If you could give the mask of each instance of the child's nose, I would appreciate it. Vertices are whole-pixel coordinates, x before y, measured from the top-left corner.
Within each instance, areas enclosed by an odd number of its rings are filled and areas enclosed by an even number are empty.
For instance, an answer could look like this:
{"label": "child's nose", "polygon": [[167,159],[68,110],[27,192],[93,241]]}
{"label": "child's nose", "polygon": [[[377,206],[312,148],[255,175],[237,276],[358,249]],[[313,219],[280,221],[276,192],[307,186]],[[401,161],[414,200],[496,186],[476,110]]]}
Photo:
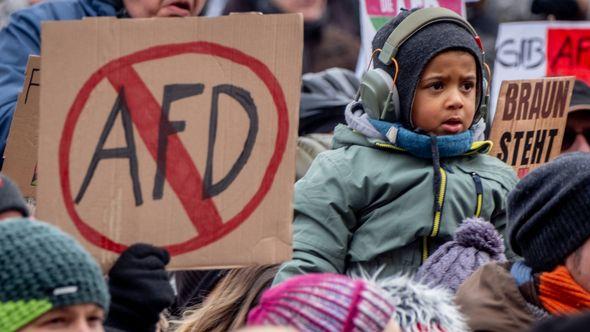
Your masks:
{"label": "child's nose", "polygon": [[445,108],[450,109],[458,109],[463,107],[463,97],[460,90],[458,89],[452,89],[449,93],[445,102]]}

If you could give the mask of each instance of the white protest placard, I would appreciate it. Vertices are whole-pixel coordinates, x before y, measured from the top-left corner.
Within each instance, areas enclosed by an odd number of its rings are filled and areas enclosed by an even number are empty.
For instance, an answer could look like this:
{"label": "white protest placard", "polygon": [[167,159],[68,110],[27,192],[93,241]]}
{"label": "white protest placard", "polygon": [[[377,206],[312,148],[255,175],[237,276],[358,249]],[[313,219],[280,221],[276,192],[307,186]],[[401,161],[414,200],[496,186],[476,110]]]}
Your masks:
{"label": "white protest placard", "polygon": [[590,85],[590,23],[584,22],[558,22],[544,21],[542,22],[522,22],[504,23],[499,26],[498,36],[496,40],[496,56],[492,84],[490,118],[494,118],[494,114],[501,85],[504,80],[533,79],[549,76],[563,76],[572,75]]}

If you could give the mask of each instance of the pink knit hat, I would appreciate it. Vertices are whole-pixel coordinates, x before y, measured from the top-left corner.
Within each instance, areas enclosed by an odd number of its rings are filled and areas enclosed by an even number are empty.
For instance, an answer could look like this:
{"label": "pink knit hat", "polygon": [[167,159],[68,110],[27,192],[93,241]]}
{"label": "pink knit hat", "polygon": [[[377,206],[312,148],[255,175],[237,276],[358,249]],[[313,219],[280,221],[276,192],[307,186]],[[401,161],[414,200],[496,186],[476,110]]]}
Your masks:
{"label": "pink knit hat", "polygon": [[267,325],[295,327],[300,332],[314,331],[337,332],[357,332],[382,331],[392,317],[395,307],[385,291],[365,280],[354,280],[342,275],[332,274],[310,274],[292,278],[273,288],[264,293],[258,305],[250,312],[247,325]]}

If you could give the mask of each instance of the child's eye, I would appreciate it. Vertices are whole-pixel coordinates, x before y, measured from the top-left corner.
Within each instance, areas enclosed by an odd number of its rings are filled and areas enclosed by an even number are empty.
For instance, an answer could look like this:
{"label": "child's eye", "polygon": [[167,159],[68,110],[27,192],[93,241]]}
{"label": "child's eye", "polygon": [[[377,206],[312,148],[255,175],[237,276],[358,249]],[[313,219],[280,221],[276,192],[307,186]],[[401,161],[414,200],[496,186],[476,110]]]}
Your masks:
{"label": "child's eye", "polygon": [[462,85],[462,89],[465,91],[469,92],[470,91],[475,87],[475,83],[473,82],[464,82]]}
{"label": "child's eye", "polygon": [[436,91],[442,90],[444,87],[443,83],[441,82],[434,82],[428,85],[429,90],[430,89]]}

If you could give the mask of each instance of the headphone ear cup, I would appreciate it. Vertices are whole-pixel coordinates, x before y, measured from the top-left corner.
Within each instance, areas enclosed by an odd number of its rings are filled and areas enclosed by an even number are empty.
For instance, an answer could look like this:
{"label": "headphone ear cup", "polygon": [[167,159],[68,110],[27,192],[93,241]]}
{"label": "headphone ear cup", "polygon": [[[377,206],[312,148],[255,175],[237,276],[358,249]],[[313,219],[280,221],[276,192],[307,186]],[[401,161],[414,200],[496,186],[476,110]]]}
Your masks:
{"label": "headphone ear cup", "polygon": [[359,96],[364,107],[365,112],[373,119],[381,119],[386,104],[385,101],[390,99],[390,95],[393,84],[393,79],[383,69],[370,69],[363,74],[360,85]]}
{"label": "headphone ear cup", "polygon": [[400,103],[398,91],[396,86],[394,85],[387,98],[383,106],[383,111],[382,111],[380,119],[392,123],[401,121]]}
{"label": "headphone ear cup", "polygon": [[483,118],[485,122],[486,120],[487,122],[487,117],[489,98],[489,89],[487,77],[484,72],[483,74],[482,72],[482,83],[481,102],[478,109],[476,111],[473,121],[474,124],[478,122],[478,121]]}

